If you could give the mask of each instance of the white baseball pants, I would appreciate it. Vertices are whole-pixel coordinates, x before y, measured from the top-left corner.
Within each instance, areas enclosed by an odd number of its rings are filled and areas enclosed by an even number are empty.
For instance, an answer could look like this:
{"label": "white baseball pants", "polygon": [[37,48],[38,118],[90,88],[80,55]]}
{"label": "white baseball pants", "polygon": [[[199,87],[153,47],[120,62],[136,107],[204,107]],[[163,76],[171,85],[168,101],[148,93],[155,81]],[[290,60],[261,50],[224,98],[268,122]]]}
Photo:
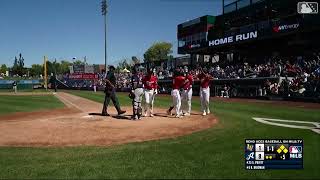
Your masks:
{"label": "white baseball pants", "polygon": [[149,90],[145,89],[144,91],[145,101],[145,113],[146,111],[146,114],[149,109],[151,114],[153,113],[153,106],[155,94],[154,95],[154,90]]}
{"label": "white baseball pants", "polygon": [[209,105],[210,92],[210,88],[208,87],[209,88],[204,88],[200,87],[200,96],[201,108],[202,112],[206,112],[206,113],[210,112]]}
{"label": "white baseball pants", "polygon": [[175,89],[171,91],[171,94],[173,98],[173,104],[175,108],[176,112],[176,115],[179,116],[181,112],[180,113],[181,105],[181,99],[179,90]]}
{"label": "white baseball pants", "polygon": [[191,111],[191,107],[192,93],[192,88],[188,89],[190,90],[185,90],[183,91],[181,99],[182,99],[182,109],[183,113],[189,113],[190,115]]}

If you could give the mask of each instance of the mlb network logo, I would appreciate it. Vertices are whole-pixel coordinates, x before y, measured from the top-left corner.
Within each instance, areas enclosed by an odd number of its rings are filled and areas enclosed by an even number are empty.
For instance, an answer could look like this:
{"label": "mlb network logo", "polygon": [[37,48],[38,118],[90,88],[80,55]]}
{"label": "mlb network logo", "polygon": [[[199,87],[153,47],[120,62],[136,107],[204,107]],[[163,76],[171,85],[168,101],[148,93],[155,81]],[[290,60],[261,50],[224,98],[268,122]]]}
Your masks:
{"label": "mlb network logo", "polygon": [[318,2],[298,2],[297,7],[297,12],[300,14],[317,14],[318,12]]}
{"label": "mlb network logo", "polygon": [[292,153],[302,153],[302,147],[300,146],[290,146],[289,148],[289,152]]}

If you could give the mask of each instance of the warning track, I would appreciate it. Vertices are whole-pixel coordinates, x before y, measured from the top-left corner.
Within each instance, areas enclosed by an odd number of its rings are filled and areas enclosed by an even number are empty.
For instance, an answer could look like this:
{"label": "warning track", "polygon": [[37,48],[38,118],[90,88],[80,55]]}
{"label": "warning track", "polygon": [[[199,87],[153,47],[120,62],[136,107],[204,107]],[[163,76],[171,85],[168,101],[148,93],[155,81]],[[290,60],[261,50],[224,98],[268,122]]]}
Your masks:
{"label": "warning track", "polygon": [[132,112],[131,107],[124,107],[127,112],[125,116],[117,117],[114,108],[110,108],[110,113],[113,117],[93,116],[88,114],[93,113],[100,113],[102,108],[102,104],[63,92],[60,92],[54,95],[66,104],[66,108],[57,110],[21,113],[17,113],[0,117],[0,146],[78,146],[82,145],[105,146],[134,142],[139,142],[181,136],[209,128],[215,125],[217,121],[213,115],[203,117],[200,113],[194,112],[191,116],[178,119],[167,115],[165,109],[155,109],[156,116],[152,118],[148,117],[138,121],[133,121],[129,120],[130,116]]}

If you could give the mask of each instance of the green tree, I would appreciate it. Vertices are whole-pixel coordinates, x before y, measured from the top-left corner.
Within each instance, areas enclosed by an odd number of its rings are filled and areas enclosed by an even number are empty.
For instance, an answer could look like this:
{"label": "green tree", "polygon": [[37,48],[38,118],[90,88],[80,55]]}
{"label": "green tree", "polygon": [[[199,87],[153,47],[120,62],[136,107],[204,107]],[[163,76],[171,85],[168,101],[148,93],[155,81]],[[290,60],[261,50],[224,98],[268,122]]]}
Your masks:
{"label": "green tree", "polygon": [[136,56],[132,56],[132,59],[131,57],[133,65],[141,63],[140,62],[140,61]]}
{"label": "green tree", "polygon": [[48,61],[46,62],[47,66],[46,64],[47,70],[47,75],[50,76],[52,72],[53,73],[54,73],[54,69],[53,64],[51,61]]}
{"label": "green tree", "polygon": [[85,63],[80,60],[76,60],[72,63],[75,65],[84,65]]}
{"label": "green tree", "polygon": [[26,69],[24,67],[24,59],[21,53],[19,54],[18,65],[18,69],[17,67],[18,71],[17,74],[19,74],[20,76],[24,76],[22,75],[26,74]]}
{"label": "green tree", "polygon": [[126,69],[130,70],[132,66],[133,65],[129,63],[128,64],[129,60],[125,58],[121,60],[120,61],[118,64],[116,69],[118,70],[116,71],[120,71],[126,68]]}
{"label": "green tree", "polygon": [[4,64],[2,64],[0,68],[0,73],[4,73],[5,75],[6,71],[8,71],[8,69],[6,65]]}
{"label": "green tree", "polygon": [[155,42],[144,54],[144,60],[145,62],[160,61],[166,59],[168,59],[170,55],[172,52],[172,44],[167,42]]}
{"label": "green tree", "polygon": [[60,71],[56,73],[58,73],[62,74],[69,73],[69,66],[70,66],[73,64],[68,61],[64,60],[62,60],[60,64]]}
{"label": "green tree", "polygon": [[32,64],[31,68],[30,69],[30,76],[32,76],[37,77],[41,75],[39,74],[43,74],[43,66],[38,64]]}
{"label": "green tree", "polygon": [[15,57],[14,63],[12,69],[12,73],[15,75],[19,73],[19,71],[18,73],[19,69],[18,60],[16,56]]}
{"label": "green tree", "polygon": [[56,61],[56,58],[53,62],[52,67],[53,65],[53,72],[59,74],[61,74],[61,64],[60,63]]}

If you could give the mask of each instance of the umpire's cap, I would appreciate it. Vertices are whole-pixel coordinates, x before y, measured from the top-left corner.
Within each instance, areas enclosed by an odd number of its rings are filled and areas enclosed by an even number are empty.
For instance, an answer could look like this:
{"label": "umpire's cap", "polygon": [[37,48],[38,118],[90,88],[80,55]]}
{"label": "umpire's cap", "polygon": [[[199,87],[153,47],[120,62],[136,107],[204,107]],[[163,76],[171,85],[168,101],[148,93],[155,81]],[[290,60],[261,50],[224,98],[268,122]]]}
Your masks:
{"label": "umpire's cap", "polygon": [[115,67],[113,65],[109,65],[109,70],[115,70]]}

